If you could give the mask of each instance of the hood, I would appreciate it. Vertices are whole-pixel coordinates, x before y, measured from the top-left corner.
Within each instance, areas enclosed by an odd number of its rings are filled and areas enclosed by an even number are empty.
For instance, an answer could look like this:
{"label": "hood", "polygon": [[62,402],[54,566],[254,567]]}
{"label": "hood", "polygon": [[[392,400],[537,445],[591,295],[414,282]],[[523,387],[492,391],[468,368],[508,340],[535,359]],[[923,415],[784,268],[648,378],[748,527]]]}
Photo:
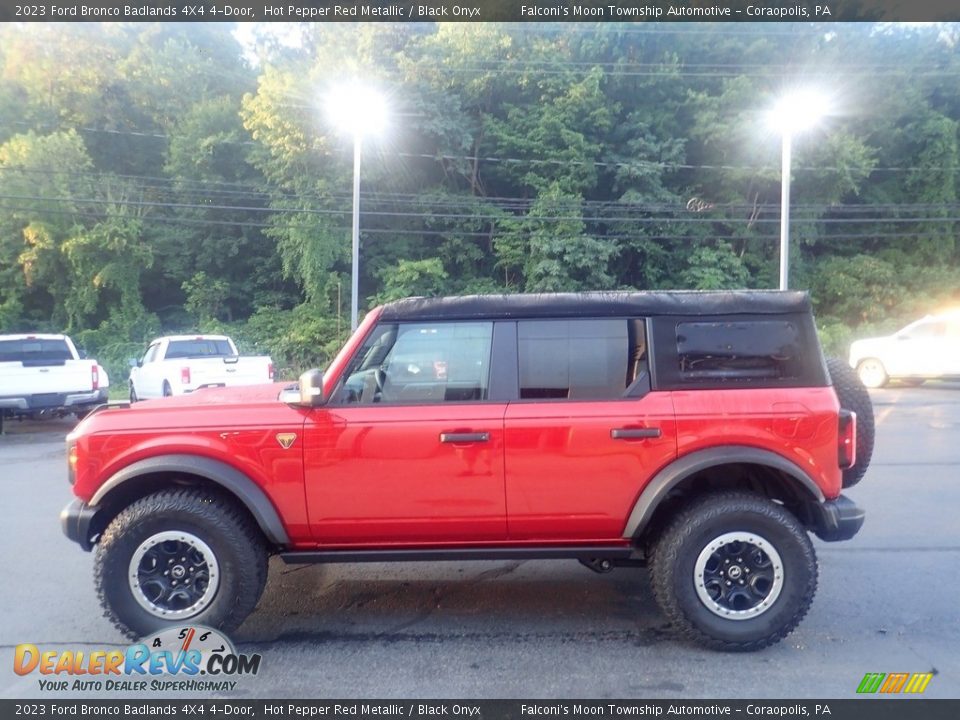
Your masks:
{"label": "hood", "polygon": [[148,430],[162,432],[178,432],[205,431],[215,429],[264,427],[301,422],[305,416],[305,410],[289,406],[279,400],[280,391],[291,385],[288,381],[268,384],[222,388],[206,388],[185,395],[141,401],[133,404],[107,406],[92,413],[79,423],[70,435],[74,438],[88,434],[133,432]]}
{"label": "hood", "polygon": [[157,407],[161,403],[168,407],[176,407],[181,408],[197,406],[246,404],[278,401],[280,391],[294,383],[288,381],[264,384],[229,387],[220,387],[202,388],[187,394],[164,398],[141,401],[133,405],[131,409],[138,411]]}

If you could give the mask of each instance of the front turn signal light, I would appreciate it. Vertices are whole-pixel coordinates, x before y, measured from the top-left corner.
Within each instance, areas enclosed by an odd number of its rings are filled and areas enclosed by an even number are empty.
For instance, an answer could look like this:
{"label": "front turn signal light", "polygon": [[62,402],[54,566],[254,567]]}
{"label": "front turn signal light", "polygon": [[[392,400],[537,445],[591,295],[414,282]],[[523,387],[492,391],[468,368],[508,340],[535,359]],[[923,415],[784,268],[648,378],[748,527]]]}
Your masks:
{"label": "front turn signal light", "polygon": [[73,444],[68,447],[67,455],[68,467],[68,478],[71,485],[75,484],[76,476],[76,470],[78,462],[78,452],[76,444]]}

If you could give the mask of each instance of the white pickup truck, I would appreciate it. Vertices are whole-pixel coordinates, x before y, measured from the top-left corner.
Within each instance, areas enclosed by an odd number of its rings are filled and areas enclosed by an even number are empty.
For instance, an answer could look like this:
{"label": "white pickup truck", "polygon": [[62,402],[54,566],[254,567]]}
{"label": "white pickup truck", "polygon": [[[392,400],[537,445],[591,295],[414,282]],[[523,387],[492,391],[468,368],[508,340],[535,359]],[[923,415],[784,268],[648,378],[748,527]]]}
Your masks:
{"label": "white pickup truck", "polygon": [[82,358],[70,338],[61,334],[12,334],[0,336],[0,428],[3,417],[77,414],[82,415],[98,405],[106,402],[109,385],[107,373],[95,360]]}
{"label": "white pickup truck", "polygon": [[157,338],[150,343],[144,355],[138,360],[132,360],[129,381],[130,402],[144,399],[185,394],[204,387],[219,387],[271,383],[273,379],[273,363],[269,356],[240,356],[232,339],[222,335],[182,335]]}

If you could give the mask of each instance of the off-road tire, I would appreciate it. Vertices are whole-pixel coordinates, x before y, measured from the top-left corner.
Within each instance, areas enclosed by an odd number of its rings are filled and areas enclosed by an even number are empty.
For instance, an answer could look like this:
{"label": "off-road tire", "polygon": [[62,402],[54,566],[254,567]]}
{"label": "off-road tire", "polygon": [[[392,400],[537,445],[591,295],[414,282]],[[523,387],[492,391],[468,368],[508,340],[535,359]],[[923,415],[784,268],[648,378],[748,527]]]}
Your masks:
{"label": "off-road tire", "polygon": [[[261,595],[267,579],[267,551],[261,531],[230,497],[211,491],[192,488],[164,490],[140,499],[124,509],[110,522],[99,541],[94,562],[94,582],[104,614],[123,634],[135,639],[166,627],[194,623],[229,632],[237,628],[254,609]],[[128,580],[130,561],[138,546],[152,536],[165,531],[186,532],[203,541],[212,551],[219,567],[219,585],[211,601],[196,615],[169,620],[156,617],[142,608],[134,596]]]}
{"label": "off-road tire", "polygon": [[842,487],[847,488],[854,486],[862,479],[868,468],[873,454],[875,439],[875,422],[872,403],[869,393],[854,370],[845,362],[838,358],[827,358],[826,363],[835,390],[842,408],[856,412],[856,460],[853,466],[842,471]]}
{"label": "off-road tire", "polygon": [[[727,651],[748,651],[761,649],[777,642],[793,631],[807,613],[817,588],[818,566],[812,543],[798,519],[782,506],[754,493],[738,491],[720,491],[699,496],[676,515],[653,544],[649,567],[654,596],[672,626],[684,637],[706,647]],[[701,601],[694,584],[695,567],[698,556],[716,538],[730,532],[754,533],[772,544],[782,560],[783,582],[779,595],[766,610],[754,617],[736,620],[718,616]]]}

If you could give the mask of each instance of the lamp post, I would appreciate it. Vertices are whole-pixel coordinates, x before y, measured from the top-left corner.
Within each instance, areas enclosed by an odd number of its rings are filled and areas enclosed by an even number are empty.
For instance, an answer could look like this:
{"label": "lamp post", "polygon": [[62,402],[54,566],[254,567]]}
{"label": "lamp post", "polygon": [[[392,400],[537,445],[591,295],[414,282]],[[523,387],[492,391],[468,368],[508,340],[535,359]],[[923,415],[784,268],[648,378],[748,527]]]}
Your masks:
{"label": "lamp post", "polygon": [[376,135],[382,131],[386,120],[386,105],[382,96],[372,89],[359,85],[343,85],[332,90],[327,97],[327,111],[333,124],[344,133],[353,135],[352,251],[351,274],[351,330],[356,330],[358,324],[359,304],[359,237],[360,171],[362,140],[365,135]]}
{"label": "lamp post", "polygon": [[826,113],[827,106],[822,96],[810,91],[802,91],[783,97],[769,114],[771,123],[782,135],[781,195],[780,257],[779,290],[788,290],[789,260],[790,196],[791,165],[792,161],[792,141],[795,134],[814,127]]}

